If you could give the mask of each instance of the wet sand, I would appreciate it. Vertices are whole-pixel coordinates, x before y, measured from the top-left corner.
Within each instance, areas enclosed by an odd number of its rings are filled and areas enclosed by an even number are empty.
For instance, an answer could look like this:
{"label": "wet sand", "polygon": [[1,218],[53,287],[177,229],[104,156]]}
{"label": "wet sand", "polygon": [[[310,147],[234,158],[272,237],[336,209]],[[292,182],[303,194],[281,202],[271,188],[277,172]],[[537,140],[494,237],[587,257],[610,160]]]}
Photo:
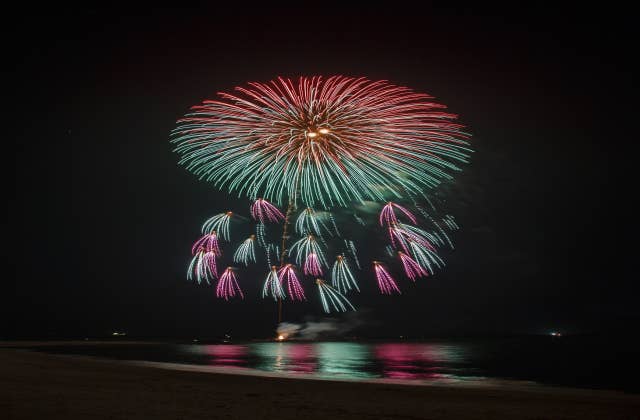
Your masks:
{"label": "wet sand", "polygon": [[640,419],[640,395],[609,391],[597,391],[550,387],[465,387],[421,386],[352,382],[317,381],[276,377],[259,377],[218,373],[174,370],[149,366],[140,366],[102,359],[52,355],[10,348],[12,343],[0,343],[0,419],[213,419],[319,419],[328,420],[353,419]]}

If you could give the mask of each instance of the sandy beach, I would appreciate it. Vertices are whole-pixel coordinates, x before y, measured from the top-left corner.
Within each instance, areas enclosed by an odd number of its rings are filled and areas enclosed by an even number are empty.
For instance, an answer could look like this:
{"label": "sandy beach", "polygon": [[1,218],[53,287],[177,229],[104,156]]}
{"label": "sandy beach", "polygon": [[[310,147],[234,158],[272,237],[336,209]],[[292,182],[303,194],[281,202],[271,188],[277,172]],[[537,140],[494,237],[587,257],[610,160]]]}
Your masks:
{"label": "sandy beach", "polygon": [[640,418],[640,396],[612,391],[599,391],[549,387],[538,387],[509,389],[504,387],[441,387],[325,381],[174,370],[148,366],[137,366],[109,360],[53,355],[11,348],[11,343],[0,344],[0,419],[121,419],[143,418],[158,419],[205,419],[218,418],[241,419],[419,419],[631,419]]}

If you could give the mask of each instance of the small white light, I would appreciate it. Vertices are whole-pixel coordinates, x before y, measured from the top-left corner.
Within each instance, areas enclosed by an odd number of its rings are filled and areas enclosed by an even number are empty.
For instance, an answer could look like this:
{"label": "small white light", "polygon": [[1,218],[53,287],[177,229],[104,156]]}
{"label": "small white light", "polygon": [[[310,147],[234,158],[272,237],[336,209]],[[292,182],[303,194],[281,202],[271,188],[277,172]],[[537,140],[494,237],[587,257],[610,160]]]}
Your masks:
{"label": "small white light", "polygon": [[329,133],[329,130],[325,128],[322,128],[318,131],[322,134],[326,134]]}
{"label": "small white light", "polygon": [[317,133],[313,132],[309,132],[308,135],[308,137],[313,138],[317,136]]}

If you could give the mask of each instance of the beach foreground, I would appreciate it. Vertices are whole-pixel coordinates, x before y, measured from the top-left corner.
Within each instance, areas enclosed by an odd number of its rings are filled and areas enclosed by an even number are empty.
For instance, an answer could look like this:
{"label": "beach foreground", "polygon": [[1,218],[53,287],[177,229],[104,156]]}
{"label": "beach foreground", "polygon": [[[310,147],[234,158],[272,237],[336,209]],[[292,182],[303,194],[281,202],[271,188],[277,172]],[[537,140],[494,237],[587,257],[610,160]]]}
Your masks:
{"label": "beach foreground", "polygon": [[489,419],[494,418],[549,419],[629,419],[640,417],[640,396],[610,391],[598,391],[543,387],[520,388],[486,387],[481,388],[417,386],[352,382],[317,381],[285,378],[259,377],[203,372],[180,371],[124,364],[115,361],[51,355],[9,348],[0,348],[0,419],[129,419],[133,418],[174,419],[202,419],[221,418],[254,419],[415,419]]}

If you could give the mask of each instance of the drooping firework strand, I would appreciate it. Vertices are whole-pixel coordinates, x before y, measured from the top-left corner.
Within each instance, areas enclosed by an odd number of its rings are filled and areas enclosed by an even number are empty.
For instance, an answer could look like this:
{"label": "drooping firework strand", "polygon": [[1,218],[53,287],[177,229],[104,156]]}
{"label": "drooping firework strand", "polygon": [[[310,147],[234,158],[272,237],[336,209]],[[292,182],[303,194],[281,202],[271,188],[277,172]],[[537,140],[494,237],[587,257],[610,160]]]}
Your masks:
{"label": "drooping firework strand", "polygon": [[280,299],[284,299],[286,296],[279,277],[278,278],[277,268],[276,266],[272,266],[270,271],[267,276],[263,287],[262,296],[263,298],[270,295],[276,300]]}
{"label": "drooping firework strand", "polygon": [[338,255],[334,264],[332,268],[332,277],[331,275],[332,284],[340,293],[346,293],[353,288],[359,292],[360,290],[354,277],[351,272],[347,263],[345,259],[342,255]]}
{"label": "drooping firework strand", "polygon": [[286,285],[287,290],[292,300],[302,301],[306,299],[303,289],[297,276],[295,272],[294,266],[291,264],[287,264],[278,270],[278,275],[283,285]]}
{"label": "drooping firework strand", "polygon": [[428,276],[428,272],[414,260],[408,255],[402,252],[403,251],[398,251],[398,256],[402,264],[404,270],[407,277],[413,281],[418,277]]}
{"label": "drooping firework strand", "polygon": [[198,284],[201,284],[203,280],[210,285],[210,281],[218,277],[217,273],[216,256],[213,251],[200,250],[194,255],[188,268],[187,276],[188,280],[193,280],[194,276]]}
{"label": "drooping firework strand", "polygon": [[353,306],[345,296],[331,286],[327,284],[321,279],[316,279],[316,283],[318,287],[320,297],[323,308],[326,313],[330,313],[332,310],[342,312],[346,312],[348,309],[355,310]]}
{"label": "drooping firework strand", "polygon": [[254,220],[258,221],[263,224],[266,222],[271,222],[276,223],[285,218],[284,214],[278,209],[273,205],[266,200],[261,198],[258,198],[251,207],[251,214]]}
{"label": "drooping firework strand", "polygon": [[202,227],[202,233],[205,234],[209,233],[218,232],[220,237],[226,241],[230,240],[229,226],[230,220],[233,214],[230,210],[228,212],[219,214],[212,217],[205,222]]}
{"label": "drooping firework strand", "polygon": [[373,261],[373,265],[379,289],[380,289],[381,293],[390,295],[394,292],[399,294],[401,293],[395,281],[381,263],[377,261]]}
{"label": "drooping firework strand", "polygon": [[227,267],[227,268],[220,277],[216,289],[216,296],[220,298],[227,300],[236,296],[236,292],[244,300],[244,295],[238,284],[237,279],[235,275],[233,267]]}
{"label": "drooping firework strand", "polygon": [[233,258],[234,262],[238,262],[244,264],[245,266],[252,262],[256,262],[255,249],[254,243],[256,238],[255,235],[251,235],[251,236],[241,243],[238,247],[235,253]]}

